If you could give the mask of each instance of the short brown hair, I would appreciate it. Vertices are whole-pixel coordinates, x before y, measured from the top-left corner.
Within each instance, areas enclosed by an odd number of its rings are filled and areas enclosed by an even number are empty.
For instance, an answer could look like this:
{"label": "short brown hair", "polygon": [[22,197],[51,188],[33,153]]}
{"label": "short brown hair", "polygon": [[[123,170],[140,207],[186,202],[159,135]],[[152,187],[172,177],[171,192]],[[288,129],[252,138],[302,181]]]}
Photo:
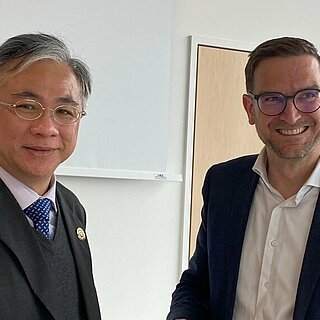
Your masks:
{"label": "short brown hair", "polygon": [[317,48],[310,42],[304,39],[291,37],[282,37],[279,38],[268,40],[264,42],[259,45],[249,54],[249,58],[247,64],[245,68],[246,88],[247,92],[253,91],[254,73],[259,63],[265,59],[275,57],[285,57],[305,55],[305,54],[313,56],[320,62],[320,57]]}

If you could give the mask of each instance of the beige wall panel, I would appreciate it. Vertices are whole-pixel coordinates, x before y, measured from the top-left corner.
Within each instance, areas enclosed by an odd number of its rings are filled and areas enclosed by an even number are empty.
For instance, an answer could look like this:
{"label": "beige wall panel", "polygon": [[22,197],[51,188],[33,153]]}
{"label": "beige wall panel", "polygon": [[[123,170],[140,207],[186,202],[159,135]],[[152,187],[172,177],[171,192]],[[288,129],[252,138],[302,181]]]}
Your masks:
{"label": "beige wall panel", "polygon": [[242,95],[245,91],[244,68],[249,53],[240,51],[204,46],[199,46],[198,55],[197,86],[196,92],[195,127],[192,189],[191,212],[190,247],[190,255],[192,255],[195,245],[196,236],[200,225],[202,204],[201,189],[206,171],[213,164],[245,154],[257,153],[261,150],[262,144],[258,138],[254,126],[249,125],[244,108],[242,106]]}

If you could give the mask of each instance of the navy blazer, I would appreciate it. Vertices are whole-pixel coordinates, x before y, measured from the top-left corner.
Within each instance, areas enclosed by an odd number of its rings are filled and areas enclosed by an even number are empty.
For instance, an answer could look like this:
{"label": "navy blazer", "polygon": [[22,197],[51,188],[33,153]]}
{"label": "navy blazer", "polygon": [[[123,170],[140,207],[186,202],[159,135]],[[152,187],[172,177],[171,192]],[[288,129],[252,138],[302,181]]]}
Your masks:
{"label": "navy blazer", "polygon": [[[45,259],[41,259],[42,253],[36,234],[30,230],[30,226],[21,208],[5,184],[0,179],[0,307],[0,319],[36,319],[66,320],[59,303],[60,296],[58,290],[54,285],[53,276]],[[84,209],[73,193],[57,182],[57,202],[60,209],[59,213],[63,218],[79,279],[79,288],[82,293],[88,320],[101,320],[97,296],[92,275],[92,265],[90,252],[87,240],[83,241],[79,240],[75,231],[79,227],[85,230],[85,213]]]}
{"label": "navy blazer", "polygon": [[[242,248],[251,205],[259,177],[252,169],[257,155],[242,157],[212,166],[207,173],[202,191],[204,203],[202,211],[202,220],[197,239],[195,252],[189,263],[189,267],[183,274],[172,296],[170,311],[167,320],[182,318],[190,320],[231,320],[233,315],[236,291]],[[315,320],[320,319],[320,285],[319,281],[320,269],[320,204],[318,198],[307,243],[298,285],[293,320]]]}

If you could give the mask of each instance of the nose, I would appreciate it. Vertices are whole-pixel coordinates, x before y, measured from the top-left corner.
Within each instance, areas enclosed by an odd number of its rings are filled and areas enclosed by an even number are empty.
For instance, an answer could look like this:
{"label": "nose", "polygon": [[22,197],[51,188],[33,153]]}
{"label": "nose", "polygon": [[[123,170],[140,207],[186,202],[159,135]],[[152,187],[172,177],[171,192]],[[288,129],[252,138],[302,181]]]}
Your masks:
{"label": "nose", "polygon": [[32,121],[31,131],[33,135],[41,135],[45,137],[54,136],[58,135],[60,133],[59,132],[57,128],[57,124],[53,118],[53,114],[51,109],[45,109],[42,114],[38,119]]}
{"label": "nose", "polygon": [[294,104],[293,99],[289,99],[288,98],[286,107],[280,115],[280,119],[288,123],[289,124],[294,124],[302,117],[302,113],[296,108]]}

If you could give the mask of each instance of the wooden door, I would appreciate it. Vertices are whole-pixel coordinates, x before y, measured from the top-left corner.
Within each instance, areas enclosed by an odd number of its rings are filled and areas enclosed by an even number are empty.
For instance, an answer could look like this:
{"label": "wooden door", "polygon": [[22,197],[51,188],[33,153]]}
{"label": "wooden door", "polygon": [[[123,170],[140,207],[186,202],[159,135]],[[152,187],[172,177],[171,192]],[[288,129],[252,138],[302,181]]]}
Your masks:
{"label": "wooden door", "polygon": [[242,155],[248,154],[257,153],[261,150],[262,144],[257,135],[254,126],[249,125],[245,111],[242,105],[242,95],[245,91],[244,69],[248,56],[248,52],[214,47],[210,46],[199,46],[198,50],[194,128],[194,138],[192,176],[191,207],[191,213],[189,247],[189,257],[193,254],[195,245],[196,237],[200,224],[202,203],[201,190],[205,174],[208,168],[213,164]]}

